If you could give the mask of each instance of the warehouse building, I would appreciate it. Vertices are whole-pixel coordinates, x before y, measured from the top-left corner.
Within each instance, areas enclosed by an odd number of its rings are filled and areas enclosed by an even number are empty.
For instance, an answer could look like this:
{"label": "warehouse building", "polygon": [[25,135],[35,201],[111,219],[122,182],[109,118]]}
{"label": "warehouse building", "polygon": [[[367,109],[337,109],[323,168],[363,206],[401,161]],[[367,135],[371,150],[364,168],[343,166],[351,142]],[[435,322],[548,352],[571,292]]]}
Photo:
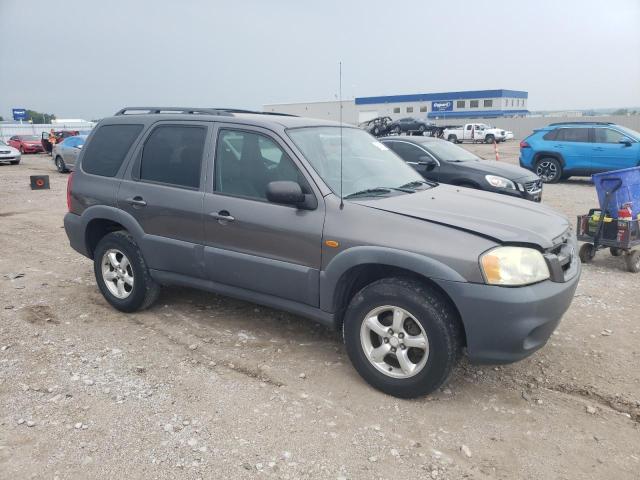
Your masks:
{"label": "warehouse building", "polygon": [[[466,91],[368,97],[357,97],[352,101],[343,101],[343,121],[356,124],[381,116],[388,116],[394,119],[408,116],[433,120],[441,120],[463,118],[491,118],[524,116],[529,114],[527,108],[528,92],[512,90],[498,89],[494,90]],[[264,111],[279,112],[322,119],[339,120],[339,101],[324,102],[294,103],[264,105]]]}

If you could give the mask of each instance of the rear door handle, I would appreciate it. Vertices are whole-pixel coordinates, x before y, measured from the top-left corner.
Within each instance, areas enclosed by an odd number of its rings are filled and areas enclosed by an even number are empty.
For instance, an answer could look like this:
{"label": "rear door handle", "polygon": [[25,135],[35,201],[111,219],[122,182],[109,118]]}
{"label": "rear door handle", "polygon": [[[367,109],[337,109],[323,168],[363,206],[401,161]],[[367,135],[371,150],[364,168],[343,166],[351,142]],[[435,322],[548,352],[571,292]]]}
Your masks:
{"label": "rear door handle", "polygon": [[136,197],[126,199],[126,202],[134,206],[136,206],[143,207],[147,205],[147,202],[143,200],[143,198],[139,196],[134,196]]}
{"label": "rear door handle", "polygon": [[220,222],[220,223],[225,222],[232,222],[236,219],[232,216],[230,214],[227,210],[222,210],[218,212],[213,212],[209,214],[212,217]]}

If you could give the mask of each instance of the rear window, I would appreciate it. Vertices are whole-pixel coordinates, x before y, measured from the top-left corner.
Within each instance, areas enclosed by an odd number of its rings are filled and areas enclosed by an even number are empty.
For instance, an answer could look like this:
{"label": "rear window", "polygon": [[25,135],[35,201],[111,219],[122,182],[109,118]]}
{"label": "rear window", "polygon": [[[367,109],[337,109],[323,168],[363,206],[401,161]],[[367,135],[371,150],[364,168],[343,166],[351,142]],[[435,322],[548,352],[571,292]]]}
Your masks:
{"label": "rear window", "polygon": [[589,128],[562,128],[558,129],[556,139],[557,141],[580,142],[589,142],[588,133]]}
{"label": "rear window", "polygon": [[131,146],[142,130],[143,125],[137,124],[119,124],[117,125],[105,125],[98,128],[92,139],[88,144],[82,160],[82,168],[86,173],[108,177],[114,177],[117,173],[124,160],[125,157]]}
{"label": "rear window", "polygon": [[156,127],[146,141],[141,159],[140,176],[141,180],[197,189],[200,183],[201,164],[206,134],[206,129],[202,127],[165,125]]}

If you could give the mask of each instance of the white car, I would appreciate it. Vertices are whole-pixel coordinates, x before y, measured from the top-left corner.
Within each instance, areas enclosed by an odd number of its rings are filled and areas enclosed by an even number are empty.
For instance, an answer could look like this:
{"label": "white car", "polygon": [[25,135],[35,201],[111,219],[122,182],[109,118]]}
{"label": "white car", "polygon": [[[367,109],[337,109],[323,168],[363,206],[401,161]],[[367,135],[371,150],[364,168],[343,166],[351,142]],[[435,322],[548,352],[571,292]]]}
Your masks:
{"label": "white car", "polygon": [[21,159],[21,155],[20,151],[8,145],[0,139],[0,163],[8,162],[12,164],[12,165],[16,165],[20,163]]}
{"label": "white car", "polygon": [[504,140],[512,140],[514,137],[514,135],[512,131],[505,131],[505,135]]}

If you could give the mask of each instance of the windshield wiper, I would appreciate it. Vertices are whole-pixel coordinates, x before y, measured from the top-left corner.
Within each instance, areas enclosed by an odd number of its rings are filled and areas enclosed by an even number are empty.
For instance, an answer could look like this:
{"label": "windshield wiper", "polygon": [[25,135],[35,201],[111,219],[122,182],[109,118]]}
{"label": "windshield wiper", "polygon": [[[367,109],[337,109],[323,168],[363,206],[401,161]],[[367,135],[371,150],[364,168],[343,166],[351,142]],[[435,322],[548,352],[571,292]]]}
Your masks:
{"label": "windshield wiper", "polygon": [[382,194],[391,192],[391,188],[381,187],[374,187],[376,188],[372,188],[366,189],[349,194],[344,197],[346,199],[364,195],[369,194],[381,193]]}
{"label": "windshield wiper", "polygon": [[426,181],[422,180],[424,181],[412,181],[405,184],[399,187],[401,189],[411,188],[416,187],[423,185],[427,185],[431,187],[439,186],[438,185],[438,183],[433,181]]}

